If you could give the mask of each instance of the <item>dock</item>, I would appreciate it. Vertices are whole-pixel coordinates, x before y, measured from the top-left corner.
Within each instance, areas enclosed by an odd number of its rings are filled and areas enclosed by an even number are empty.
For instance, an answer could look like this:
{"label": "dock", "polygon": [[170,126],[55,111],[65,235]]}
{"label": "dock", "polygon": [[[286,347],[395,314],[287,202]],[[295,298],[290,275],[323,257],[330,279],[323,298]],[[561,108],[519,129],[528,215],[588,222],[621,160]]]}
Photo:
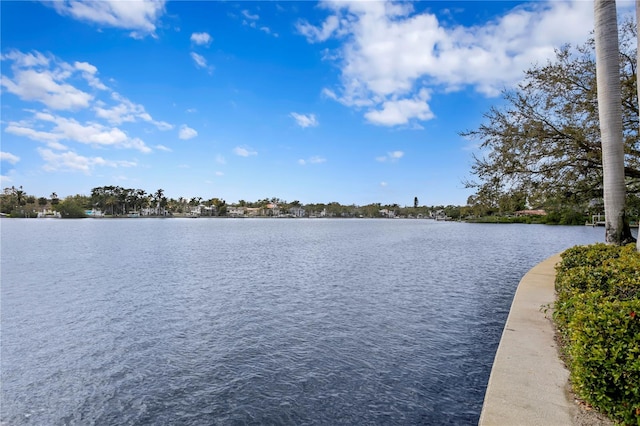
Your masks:
{"label": "dock", "polygon": [[593,226],[591,227],[600,226],[605,226],[605,219],[603,215],[599,214],[595,215],[592,215],[591,222],[586,221],[585,226]]}

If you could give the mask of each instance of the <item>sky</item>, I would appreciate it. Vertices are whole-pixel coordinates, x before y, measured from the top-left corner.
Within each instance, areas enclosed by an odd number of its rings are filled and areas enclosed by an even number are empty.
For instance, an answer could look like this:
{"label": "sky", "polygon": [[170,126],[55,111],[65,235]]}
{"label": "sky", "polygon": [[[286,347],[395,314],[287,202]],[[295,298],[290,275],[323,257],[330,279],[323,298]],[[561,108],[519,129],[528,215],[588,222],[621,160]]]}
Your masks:
{"label": "sky", "polygon": [[[59,0],[38,2],[1,0],[1,60],[0,179],[2,188],[22,186],[25,193],[36,196],[90,194],[93,187],[114,185],[154,192],[162,188],[168,198],[221,198],[230,203],[275,197],[304,203],[379,204],[412,205],[416,196],[420,205],[465,205],[473,190],[465,188],[475,155],[481,155],[477,141],[465,139],[459,133],[479,127],[488,108],[501,105],[501,91],[515,86],[533,64],[544,64],[562,44],[583,45],[594,28],[592,0],[378,2],[374,1],[98,1]],[[633,2],[618,2],[619,15],[631,13]]]}

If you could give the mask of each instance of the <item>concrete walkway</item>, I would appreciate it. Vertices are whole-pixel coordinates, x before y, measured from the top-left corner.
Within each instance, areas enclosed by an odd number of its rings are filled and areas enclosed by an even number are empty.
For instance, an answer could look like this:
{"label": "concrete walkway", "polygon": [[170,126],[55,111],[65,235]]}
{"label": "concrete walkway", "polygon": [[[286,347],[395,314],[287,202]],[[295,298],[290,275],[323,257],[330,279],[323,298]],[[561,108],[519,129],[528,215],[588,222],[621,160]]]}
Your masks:
{"label": "concrete walkway", "polygon": [[523,277],[517,289],[496,355],[488,385],[479,424],[483,426],[496,425],[560,425],[565,426],[574,424],[579,409],[567,393],[569,372],[559,358],[554,337],[554,327],[541,308],[555,300],[554,282],[555,278],[555,265],[561,260],[560,255],[555,255],[534,267]]}

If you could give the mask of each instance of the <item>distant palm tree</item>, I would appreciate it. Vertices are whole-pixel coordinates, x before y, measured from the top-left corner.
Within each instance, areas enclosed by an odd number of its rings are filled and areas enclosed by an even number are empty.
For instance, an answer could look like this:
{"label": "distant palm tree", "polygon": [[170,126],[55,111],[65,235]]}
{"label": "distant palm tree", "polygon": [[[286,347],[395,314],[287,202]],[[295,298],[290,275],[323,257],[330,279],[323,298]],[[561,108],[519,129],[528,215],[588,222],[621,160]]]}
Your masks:
{"label": "distant palm tree", "polygon": [[167,216],[167,210],[166,208],[168,204],[168,198],[163,196],[160,200],[159,205],[160,205],[161,213],[163,216]]}
{"label": "distant palm tree", "polygon": [[187,205],[187,200],[181,196],[181,197],[178,198],[177,203],[177,211],[180,213],[184,213],[186,205]]}
{"label": "distant palm tree", "polygon": [[605,243],[621,245],[631,241],[630,230],[625,215],[624,147],[623,142],[619,56],[619,47],[617,23],[616,4],[615,0],[594,0],[596,68],[599,118],[601,134],[605,220]]}
{"label": "distant palm tree", "polygon": [[162,201],[164,197],[164,191],[163,189],[159,189],[155,192],[154,197],[154,201],[156,204],[156,215],[160,215],[160,209]]}
{"label": "distant palm tree", "polygon": [[141,189],[138,189],[134,191],[134,200],[135,204],[134,207],[134,211],[141,210],[145,202],[146,195],[146,191],[145,191]]}
{"label": "distant palm tree", "polygon": [[26,204],[26,203],[24,200],[25,193],[22,188],[22,186],[20,186],[19,189],[14,191],[16,198],[16,199],[18,206],[20,206]]}
{"label": "distant palm tree", "polygon": [[112,217],[114,214],[114,208],[118,203],[117,199],[114,195],[110,195],[106,198],[105,203],[105,208],[108,208]]}
{"label": "distant palm tree", "polygon": [[124,188],[118,187],[119,190],[117,194],[118,204],[119,211],[124,215],[128,214],[127,213],[127,209],[129,193],[130,190]]}

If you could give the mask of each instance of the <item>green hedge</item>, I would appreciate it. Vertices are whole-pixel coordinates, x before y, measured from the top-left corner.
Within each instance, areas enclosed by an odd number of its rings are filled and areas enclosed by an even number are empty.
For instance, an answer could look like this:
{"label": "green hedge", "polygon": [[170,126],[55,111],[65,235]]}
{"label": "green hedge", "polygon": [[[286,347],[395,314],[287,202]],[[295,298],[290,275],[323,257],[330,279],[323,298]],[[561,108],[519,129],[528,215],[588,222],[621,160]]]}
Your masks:
{"label": "green hedge", "polygon": [[37,218],[37,212],[33,211],[34,210],[29,211],[14,209],[9,213],[9,217],[16,218]]}
{"label": "green hedge", "polygon": [[561,339],[563,352],[570,371],[573,388],[578,396],[615,420],[624,424],[640,425],[640,255],[632,244],[624,247],[597,244],[589,246],[575,247],[562,253],[562,262],[557,266],[556,284],[557,298],[554,308],[554,319]]}

